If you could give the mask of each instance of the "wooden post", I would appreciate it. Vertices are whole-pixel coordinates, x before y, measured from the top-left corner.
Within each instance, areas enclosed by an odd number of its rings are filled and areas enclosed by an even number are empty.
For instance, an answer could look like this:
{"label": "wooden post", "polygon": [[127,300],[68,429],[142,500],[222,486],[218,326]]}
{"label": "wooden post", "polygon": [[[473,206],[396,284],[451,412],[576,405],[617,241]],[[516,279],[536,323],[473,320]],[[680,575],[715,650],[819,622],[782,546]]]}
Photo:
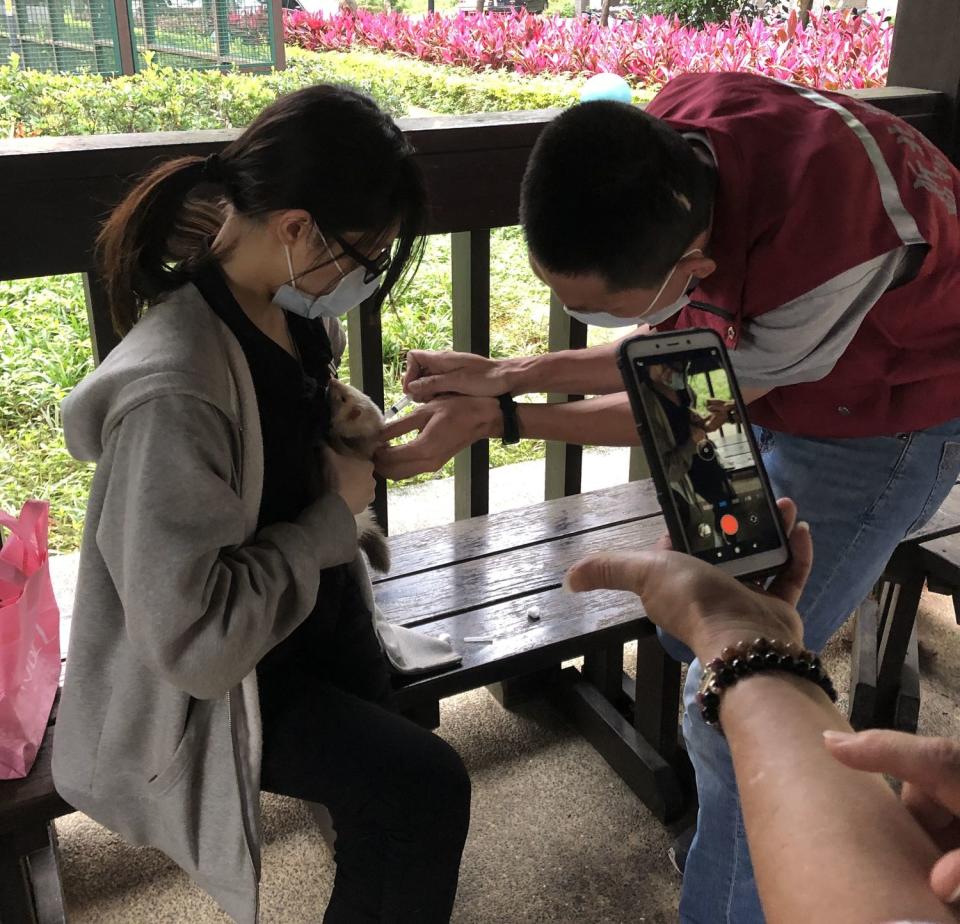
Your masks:
{"label": "wooden post", "polygon": [[[577,494],[581,491],[582,469],[582,446],[549,440],[546,447],[545,480],[545,499],[551,499]],[[566,314],[559,300],[551,291],[549,326],[549,350],[554,351],[585,348],[586,344],[587,327]],[[548,403],[581,400],[583,396],[579,395],[549,394]]]}
{"label": "wooden post", "polygon": [[[451,234],[451,261],[453,316],[453,346],[455,350],[488,356],[490,339],[490,230],[482,229]],[[461,519],[486,514],[489,508],[489,443],[483,439],[455,456],[455,519]]]}
{"label": "wooden post", "polygon": [[271,40],[273,49],[275,69],[280,70],[286,67],[283,12],[281,0],[269,0],[269,13],[271,24]]}
{"label": "wooden post", "polygon": [[104,288],[97,273],[92,270],[83,274],[84,291],[94,362],[98,365],[121,340],[113,327],[108,299]]}
{"label": "wooden post", "polygon": [[[374,305],[372,297],[347,314],[350,384],[364,392],[380,407],[384,407],[384,383],[382,349],[382,332],[380,312]],[[385,479],[376,476],[376,493],[373,505],[377,520],[384,532],[388,532],[387,488]]]}
{"label": "wooden post", "polygon": [[218,61],[221,67],[225,69],[229,67],[230,43],[229,20],[227,9],[227,0],[214,0],[214,27]]}
{"label": "wooden post", "polygon": [[809,22],[811,10],[813,4],[813,0],[799,0],[798,9],[800,16],[800,20],[803,27],[807,26]]}
{"label": "wooden post", "polygon": [[887,86],[899,86],[940,91],[947,96],[946,110],[943,115],[943,136],[936,140],[955,163],[960,162],[960,4],[955,0],[899,0]]}
{"label": "wooden post", "polygon": [[130,11],[129,0],[114,0],[114,7],[117,25],[119,57],[122,75],[133,75],[137,70],[137,58],[134,39],[133,20]]}

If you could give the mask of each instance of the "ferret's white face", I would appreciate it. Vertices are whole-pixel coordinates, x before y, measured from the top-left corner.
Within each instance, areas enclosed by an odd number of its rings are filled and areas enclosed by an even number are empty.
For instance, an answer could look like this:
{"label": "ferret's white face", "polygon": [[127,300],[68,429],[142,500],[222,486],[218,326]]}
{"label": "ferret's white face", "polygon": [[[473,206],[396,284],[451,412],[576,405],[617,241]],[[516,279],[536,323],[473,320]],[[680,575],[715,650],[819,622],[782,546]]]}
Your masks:
{"label": "ferret's white face", "polygon": [[355,388],[337,379],[331,379],[328,385],[330,400],[331,429],[342,438],[349,439],[360,437],[367,438],[378,436],[383,426],[383,415],[375,403],[366,395]]}

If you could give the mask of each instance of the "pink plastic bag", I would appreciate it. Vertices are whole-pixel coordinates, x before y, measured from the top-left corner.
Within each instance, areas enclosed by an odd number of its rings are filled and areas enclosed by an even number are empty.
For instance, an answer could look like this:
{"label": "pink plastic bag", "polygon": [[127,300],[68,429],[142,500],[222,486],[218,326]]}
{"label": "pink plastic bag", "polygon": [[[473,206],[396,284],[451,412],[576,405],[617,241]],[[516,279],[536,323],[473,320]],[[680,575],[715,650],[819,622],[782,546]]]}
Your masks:
{"label": "pink plastic bag", "polygon": [[48,502],[27,501],[18,518],[0,511],[0,525],[7,527],[11,533],[0,550],[0,779],[18,779],[28,774],[43,738],[60,677],[59,613],[50,578],[47,552]]}

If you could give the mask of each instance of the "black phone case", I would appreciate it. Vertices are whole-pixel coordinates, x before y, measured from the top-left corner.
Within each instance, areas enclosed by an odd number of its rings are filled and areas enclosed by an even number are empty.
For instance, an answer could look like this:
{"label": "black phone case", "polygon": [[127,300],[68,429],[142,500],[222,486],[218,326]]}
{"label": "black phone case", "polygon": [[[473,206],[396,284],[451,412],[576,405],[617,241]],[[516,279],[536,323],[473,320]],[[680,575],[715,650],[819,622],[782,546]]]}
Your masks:
{"label": "black phone case", "polygon": [[[686,553],[690,551],[672,497],[672,493],[647,423],[647,413],[638,390],[634,373],[627,355],[628,346],[638,340],[676,339],[678,332],[671,332],[657,335],[643,335],[625,340],[620,344],[617,353],[617,364],[629,398],[637,429],[649,466],[657,497],[661,507],[673,547]],[[739,387],[728,359],[728,354],[721,338],[713,330],[698,328],[684,329],[683,334],[710,334],[721,352],[735,402],[745,428],[749,431],[749,423]],[[783,564],[769,569],[736,575],[738,580],[752,579],[778,573],[788,566],[791,557],[782,520],[775,502],[773,508],[779,524],[779,532],[787,551],[787,559]],[[747,435],[766,496],[775,500],[770,484],[752,433],[748,431]]]}

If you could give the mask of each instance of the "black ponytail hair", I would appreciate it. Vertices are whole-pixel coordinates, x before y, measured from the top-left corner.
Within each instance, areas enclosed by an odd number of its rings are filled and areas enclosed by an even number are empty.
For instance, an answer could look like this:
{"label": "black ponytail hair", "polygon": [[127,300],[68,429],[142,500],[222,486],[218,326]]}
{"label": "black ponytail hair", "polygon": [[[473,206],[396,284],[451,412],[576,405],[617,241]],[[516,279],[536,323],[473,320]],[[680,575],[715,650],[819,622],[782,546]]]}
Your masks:
{"label": "black ponytail hair", "polygon": [[412,148],[394,121],[371,98],[348,88],[320,84],[286,95],[265,109],[241,135],[218,154],[207,157],[182,157],[162,164],[142,179],[110,216],[98,237],[98,255],[109,298],[114,326],[122,336],[132,328],[145,307],[189,281],[214,258],[212,244],[230,208],[250,219],[280,210],[304,209],[328,238],[352,231],[363,231],[359,249],[384,237],[391,229],[399,229],[393,259],[377,292],[378,307],[422,254],[427,213],[425,184]]}

